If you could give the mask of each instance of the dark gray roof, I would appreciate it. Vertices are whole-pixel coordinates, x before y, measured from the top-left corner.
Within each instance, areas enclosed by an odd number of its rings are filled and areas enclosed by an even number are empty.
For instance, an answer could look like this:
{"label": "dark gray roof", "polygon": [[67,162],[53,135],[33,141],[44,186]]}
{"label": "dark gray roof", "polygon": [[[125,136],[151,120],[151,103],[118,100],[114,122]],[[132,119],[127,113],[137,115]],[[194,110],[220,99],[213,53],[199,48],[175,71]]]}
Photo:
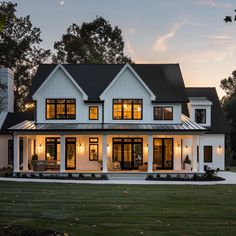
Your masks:
{"label": "dark gray roof", "polygon": [[[217,93],[215,88],[211,87],[204,87],[206,88],[200,87],[190,87],[186,89],[189,97],[205,97],[210,101],[212,102],[211,111],[211,126],[208,133],[220,134],[229,132],[229,128],[225,118],[224,113],[221,107]],[[186,103],[185,105],[184,103],[182,113],[188,116],[189,116]]]}
{"label": "dark gray roof", "polygon": [[7,129],[22,122],[26,120],[33,121],[34,121],[34,112],[32,111],[30,112],[24,112],[12,113],[8,113],[6,117],[4,122],[0,131],[0,133],[5,134],[9,133],[11,131],[7,130]]}
{"label": "dark gray roof", "polygon": [[198,124],[192,121],[186,116],[182,114],[182,119],[181,124],[155,124],[145,123],[141,124],[135,123],[130,124],[112,123],[104,123],[106,124],[96,123],[91,124],[89,123],[69,123],[67,124],[63,123],[37,124],[33,121],[24,121],[10,128],[10,130],[16,131],[31,132],[31,131],[35,132],[39,132],[48,131],[46,132],[55,131],[70,131],[70,132],[74,131],[78,132],[99,131],[130,131],[147,132],[151,131],[182,132],[206,132],[207,130]]}
{"label": "dark gray roof", "polygon": [[[131,64],[132,67],[149,88],[153,92],[157,98],[157,102],[187,102],[188,98],[185,89],[185,87],[180,68],[178,64]],[[78,84],[84,91],[88,96],[89,100],[98,100],[102,93],[115,77],[122,69],[124,65],[120,64],[63,64],[64,67]],[[56,64],[41,64],[38,68],[37,72],[33,80],[31,89],[29,95],[31,98],[33,95],[48,76],[56,66]]]}

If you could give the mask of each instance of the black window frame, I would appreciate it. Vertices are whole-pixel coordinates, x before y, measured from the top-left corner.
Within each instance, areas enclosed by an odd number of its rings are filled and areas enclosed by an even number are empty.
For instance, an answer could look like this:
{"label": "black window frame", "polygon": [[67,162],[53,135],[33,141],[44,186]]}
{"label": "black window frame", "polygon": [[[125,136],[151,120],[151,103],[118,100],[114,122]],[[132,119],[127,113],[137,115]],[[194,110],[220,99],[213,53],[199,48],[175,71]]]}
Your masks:
{"label": "black window frame", "polygon": [[[128,98],[124,98],[120,99],[121,98],[116,98],[112,100],[112,119],[115,120],[143,120],[143,99]],[[124,102],[125,100],[129,100],[133,101],[131,103],[131,118],[129,119],[124,118],[124,111],[123,106],[124,108]],[[120,100],[122,102],[120,103],[116,103],[117,104],[121,104],[121,118],[119,119],[115,118],[114,115],[114,107],[115,103],[114,103],[116,100]],[[141,115],[140,119],[135,119],[134,116],[134,105],[140,105],[141,103]],[[140,101],[140,103],[134,102],[136,101]]]}
{"label": "black window frame", "polygon": [[[48,148],[47,144],[49,143],[53,143],[54,145],[54,149],[55,157],[56,159],[53,160],[57,160],[57,152],[58,152],[57,149],[57,144],[60,144],[60,137],[46,137],[45,140],[45,160],[49,159],[47,158]],[[53,142],[51,141],[47,141],[50,139],[54,139],[54,140]]]}
{"label": "black window frame", "polygon": [[[99,159],[99,138],[95,137],[90,137],[89,140],[89,161],[98,161]],[[91,146],[96,146],[97,151],[97,155],[96,159],[91,159]]]}
{"label": "black window frame", "polygon": [[[206,116],[207,114],[206,109],[202,108],[200,109],[195,109],[195,122],[199,124],[206,124]],[[199,112],[200,111],[204,111],[205,115],[204,116],[204,122],[198,122],[197,119],[197,112]]]}
{"label": "black window frame", "polygon": [[[153,120],[165,120],[169,121],[173,120],[173,106],[154,106],[153,109]],[[172,115],[170,119],[167,119],[165,116],[165,109],[169,109],[170,108],[172,112],[171,115],[172,113]],[[155,109],[161,109],[161,114],[162,112],[161,116],[162,118],[160,119],[154,115],[156,114]]]}
{"label": "black window frame", "polygon": [[[213,149],[212,145],[204,145],[204,162],[207,163],[212,163],[213,157]],[[210,148],[210,154],[211,152],[210,160],[206,160],[206,148]]]}
{"label": "black window frame", "polygon": [[[48,120],[75,120],[76,118],[76,99],[72,98],[46,98],[45,101],[45,119]],[[58,118],[57,115],[57,104],[64,104],[65,106],[65,117]],[[69,105],[70,104],[74,104],[75,108],[75,113],[73,118],[68,118],[67,115],[67,105]],[[47,105],[50,104],[54,105],[54,118],[48,118],[47,115]],[[59,100],[63,100],[66,102],[64,103],[58,103]],[[71,101],[71,100],[75,102],[74,103],[70,103],[67,101]],[[49,102],[49,100],[54,100],[54,102]]]}
{"label": "black window frame", "polygon": [[[89,120],[99,120],[99,106],[89,106]],[[91,116],[91,110],[90,109],[92,108],[96,108],[97,110],[97,118],[95,119],[91,119],[90,114]]]}

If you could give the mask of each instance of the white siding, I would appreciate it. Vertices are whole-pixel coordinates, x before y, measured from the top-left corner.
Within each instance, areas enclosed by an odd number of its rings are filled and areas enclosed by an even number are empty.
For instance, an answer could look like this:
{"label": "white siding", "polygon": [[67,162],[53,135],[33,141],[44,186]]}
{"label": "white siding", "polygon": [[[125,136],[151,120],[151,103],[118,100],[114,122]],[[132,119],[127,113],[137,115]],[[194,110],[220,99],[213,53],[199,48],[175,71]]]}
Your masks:
{"label": "white siding", "polygon": [[[181,123],[181,104],[169,104],[166,106],[172,106],[174,114],[173,117],[173,121],[153,121],[153,106],[154,106],[151,102],[151,95],[130,70],[131,69],[127,68],[105,94],[104,113],[104,123],[138,123],[136,122],[144,123]],[[113,99],[143,99],[143,120],[112,120],[112,107]],[[158,100],[158,95],[157,98]],[[160,104],[163,105],[165,104]]]}
{"label": "white siding", "polygon": [[[36,97],[37,103],[37,122],[40,123],[90,123],[88,116],[89,113],[88,108],[89,105],[98,105],[96,104],[89,104],[84,103],[82,94],[63,71],[62,69],[58,69],[48,82],[44,88],[40,91]],[[47,98],[67,98],[76,99],[76,120],[45,120],[45,103]],[[93,123],[101,122],[101,117],[102,112],[101,105],[99,105],[99,120],[92,120]]]}
{"label": "white siding", "polygon": [[8,164],[8,140],[12,140],[12,136],[8,135],[0,135],[0,169],[6,167],[10,166]]}
{"label": "white siding", "polygon": [[[200,140],[200,144],[203,146],[212,146],[212,163],[206,162],[204,162],[204,165],[206,165],[213,169],[215,169],[219,168],[220,170],[224,170],[225,168],[225,135],[223,134],[207,134],[203,136],[201,136]],[[202,147],[202,149],[204,153],[204,149]],[[221,148],[218,147],[221,146]]]}

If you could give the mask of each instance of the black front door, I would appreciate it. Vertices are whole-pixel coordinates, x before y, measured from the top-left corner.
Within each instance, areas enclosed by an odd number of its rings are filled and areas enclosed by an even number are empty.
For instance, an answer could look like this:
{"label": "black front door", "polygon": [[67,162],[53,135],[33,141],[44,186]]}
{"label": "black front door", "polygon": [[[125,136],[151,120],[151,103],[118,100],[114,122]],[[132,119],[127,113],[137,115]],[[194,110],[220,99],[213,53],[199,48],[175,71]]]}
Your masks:
{"label": "black front door", "polygon": [[155,138],[153,144],[154,151],[153,154],[153,163],[157,165],[157,169],[173,169],[173,139],[171,138]]}
{"label": "black front door", "polygon": [[143,157],[142,146],[143,143],[142,138],[114,138],[113,141],[113,162],[117,161],[118,162],[120,163],[121,167],[121,169],[138,169],[141,164],[142,166],[143,161]]}

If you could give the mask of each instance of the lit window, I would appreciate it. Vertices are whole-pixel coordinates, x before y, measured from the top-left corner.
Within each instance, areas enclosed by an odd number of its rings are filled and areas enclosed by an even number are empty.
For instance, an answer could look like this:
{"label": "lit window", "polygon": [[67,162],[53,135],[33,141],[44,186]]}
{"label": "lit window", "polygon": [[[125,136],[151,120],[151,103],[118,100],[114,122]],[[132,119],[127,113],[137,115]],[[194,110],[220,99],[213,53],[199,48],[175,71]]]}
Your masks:
{"label": "lit window", "polygon": [[89,160],[92,161],[98,161],[98,138],[89,138]]}
{"label": "lit window", "polygon": [[90,106],[89,109],[89,120],[98,120],[98,116],[100,116],[98,114],[99,110],[98,106]]}
{"label": "lit window", "polygon": [[140,99],[114,99],[113,102],[113,119],[120,120],[141,120],[142,118],[142,100]]}
{"label": "lit window", "polygon": [[198,123],[202,123],[202,124],[206,123],[206,109],[196,109],[195,112],[195,122]]}
{"label": "lit window", "polygon": [[75,99],[46,99],[46,119],[75,119],[76,117],[76,104]]}

